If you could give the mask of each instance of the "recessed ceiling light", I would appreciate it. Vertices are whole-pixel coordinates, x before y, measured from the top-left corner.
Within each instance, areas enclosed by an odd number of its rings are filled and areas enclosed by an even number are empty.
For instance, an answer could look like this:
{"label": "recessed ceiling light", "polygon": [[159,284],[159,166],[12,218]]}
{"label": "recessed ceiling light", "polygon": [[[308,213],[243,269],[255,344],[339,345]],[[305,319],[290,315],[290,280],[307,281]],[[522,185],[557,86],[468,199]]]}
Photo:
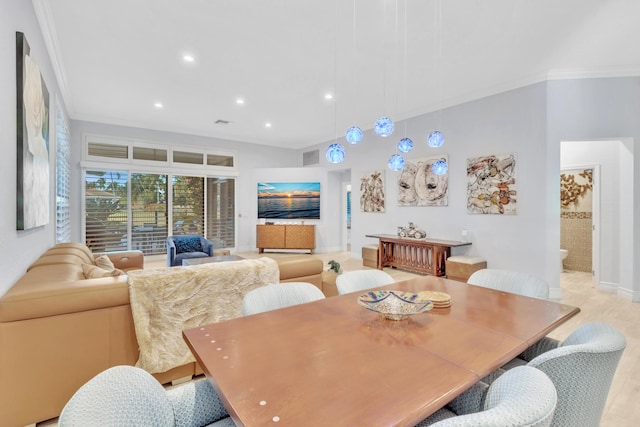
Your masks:
{"label": "recessed ceiling light", "polygon": [[187,62],[194,62],[194,60],[195,60],[193,56],[189,55],[184,55],[183,58],[184,61]]}
{"label": "recessed ceiling light", "polygon": [[265,123],[265,127],[270,128],[272,127],[272,124],[270,122],[266,122],[268,123]]}
{"label": "recessed ceiling light", "polygon": [[163,108],[163,104],[160,102],[155,102],[154,105],[154,107],[159,109]]}
{"label": "recessed ceiling light", "polygon": [[329,93],[328,94],[324,94],[326,95],[324,96],[326,100],[331,100],[333,99],[333,95]]}
{"label": "recessed ceiling light", "polygon": [[236,103],[240,105],[242,105],[246,102],[243,100],[245,99],[240,98],[236,99]]}

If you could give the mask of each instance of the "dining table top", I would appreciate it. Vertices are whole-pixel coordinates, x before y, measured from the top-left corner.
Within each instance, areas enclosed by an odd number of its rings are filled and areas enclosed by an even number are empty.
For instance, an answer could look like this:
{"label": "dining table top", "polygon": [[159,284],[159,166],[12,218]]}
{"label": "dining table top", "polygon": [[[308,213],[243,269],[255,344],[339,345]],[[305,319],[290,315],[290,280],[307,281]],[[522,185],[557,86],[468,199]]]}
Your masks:
{"label": "dining table top", "polygon": [[451,295],[451,307],[437,308],[399,321],[389,320],[359,305],[356,298],[364,291],[334,297],[185,330],[183,336],[235,423],[240,426],[412,426],[442,407],[488,374],[516,356],[529,346],[578,313],[579,308],[546,300],[536,299],[432,276],[425,276],[374,288],[409,292],[436,291]]}

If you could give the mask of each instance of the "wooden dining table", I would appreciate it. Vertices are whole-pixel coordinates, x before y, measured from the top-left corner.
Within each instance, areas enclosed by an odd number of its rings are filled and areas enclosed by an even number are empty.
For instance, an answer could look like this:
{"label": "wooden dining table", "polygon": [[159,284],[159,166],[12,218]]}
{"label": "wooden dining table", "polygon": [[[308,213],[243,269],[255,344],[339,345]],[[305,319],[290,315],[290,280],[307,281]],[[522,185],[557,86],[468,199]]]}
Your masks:
{"label": "wooden dining table", "polygon": [[357,304],[358,292],[185,330],[183,336],[235,423],[240,426],[412,426],[442,407],[491,372],[579,312],[578,308],[550,301],[531,298],[427,275],[377,288],[412,292],[431,291],[445,292],[451,296],[451,306],[415,315],[400,321],[389,320]]}

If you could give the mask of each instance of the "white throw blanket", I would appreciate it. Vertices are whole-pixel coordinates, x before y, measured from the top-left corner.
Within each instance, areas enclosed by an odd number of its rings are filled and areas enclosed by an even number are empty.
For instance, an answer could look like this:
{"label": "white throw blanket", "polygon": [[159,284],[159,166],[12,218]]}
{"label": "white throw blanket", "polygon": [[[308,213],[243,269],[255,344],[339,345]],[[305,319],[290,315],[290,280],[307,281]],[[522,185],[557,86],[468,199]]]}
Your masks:
{"label": "white throw blanket", "polygon": [[140,270],[128,272],[129,291],[132,313],[141,357],[135,365],[151,373],[159,373],[195,361],[182,336],[183,330],[241,316],[242,299],[248,291],[271,283],[279,283],[279,267],[273,259],[266,258],[204,264],[194,266],[165,268],[154,270]]}

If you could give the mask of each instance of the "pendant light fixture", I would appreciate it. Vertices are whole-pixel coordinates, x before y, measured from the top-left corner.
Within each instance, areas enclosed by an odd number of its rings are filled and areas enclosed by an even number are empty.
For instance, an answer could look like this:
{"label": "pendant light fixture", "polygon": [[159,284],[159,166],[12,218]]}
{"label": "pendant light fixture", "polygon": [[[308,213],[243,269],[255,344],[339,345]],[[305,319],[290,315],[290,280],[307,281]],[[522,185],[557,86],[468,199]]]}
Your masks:
{"label": "pendant light fixture", "polygon": [[398,150],[403,153],[407,153],[411,151],[412,150],[414,145],[413,141],[410,138],[406,137],[400,140],[397,145]]}
{"label": "pendant light fixture", "polygon": [[341,144],[337,143],[333,143],[327,148],[326,153],[326,159],[331,163],[342,163],[345,158],[345,149]]}
{"label": "pendant light fixture", "polygon": [[[443,106],[442,103],[442,82],[440,65],[442,61],[441,48],[441,0],[437,0],[435,3],[434,20],[434,49],[437,55],[436,66],[436,81],[438,84],[438,88],[440,105],[438,106],[437,117],[437,123],[440,128],[441,115]],[[444,144],[445,140],[443,133],[439,130],[435,130],[428,135],[427,142],[428,146],[434,148],[439,148]]]}
{"label": "pendant light fixture", "polygon": [[404,168],[405,162],[405,161],[404,157],[398,154],[394,154],[389,158],[388,163],[388,167],[393,171],[400,171]]}
{"label": "pendant light fixture", "polygon": [[380,117],[375,123],[374,129],[377,135],[382,137],[386,137],[390,136],[393,132],[395,126],[393,121],[388,117]]}
{"label": "pendant light fixture", "polygon": [[[355,0],[353,0],[353,33],[352,56],[354,63],[352,67],[352,80],[353,88],[354,97],[353,95],[354,113],[355,111],[355,104],[357,97],[357,81],[355,75],[356,69],[355,65],[357,64],[356,57],[356,7]],[[348,143],[353,144],[357,144],[361,142],[363,137],[363,132],[361,128],[357,126],[352,126],[345,132],[345,137]]]}
{"label": "pendant light fixture", "polygon": [[441,147],[444,143],[445,139],[443,134],[439,131],[434,131],[429,134],[429,135],[427,139],[428,146],[433,148],[437,148]]}
{"label": "pendant light fixture", "polygon": [[442,175],[446,174],[448,170],[448,166],[447,162],[443,159],[438,160],[432,164],[432,171],[437,175]]}
{"label": "pendant light fixture", "polygon": [[363,137],[363,133],[362,129],[356,126],[351,126],[346,132],[345,137],[348,143],[353,144],[357,144],[361,141]]}

